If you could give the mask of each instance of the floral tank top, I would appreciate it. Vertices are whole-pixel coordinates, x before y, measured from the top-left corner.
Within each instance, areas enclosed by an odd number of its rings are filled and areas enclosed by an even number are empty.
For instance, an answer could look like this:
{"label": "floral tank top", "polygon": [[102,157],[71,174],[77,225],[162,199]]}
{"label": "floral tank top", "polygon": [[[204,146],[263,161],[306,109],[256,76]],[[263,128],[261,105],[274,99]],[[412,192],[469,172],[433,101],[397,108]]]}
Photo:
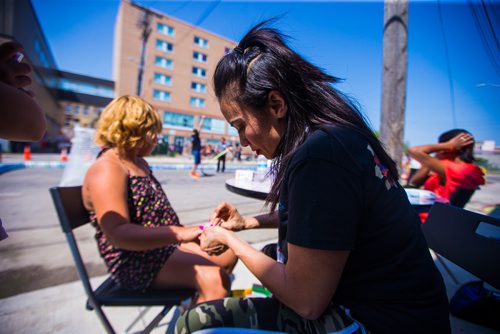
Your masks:
{"label": "floral tank top", "polygon": [[[133,251],[117,248],[110,243],[97,222],[95,212],[90,212],[91,223],[96,229],[95,239],[96,239],[101,257],[105,260],[108,270],[113,280],[122,287],[128,290],[135,290],[144,291],[150,287],[154,279],[169,257],[177,247],[177,243],[160,248],[143,251]],[[131,223],[143,226],[147,228],[154,228],[167,225],[180,225],[178,217],[171,205],[161,185],[150,171],[148,176],[129,176],[128,183],[128,207]]]}

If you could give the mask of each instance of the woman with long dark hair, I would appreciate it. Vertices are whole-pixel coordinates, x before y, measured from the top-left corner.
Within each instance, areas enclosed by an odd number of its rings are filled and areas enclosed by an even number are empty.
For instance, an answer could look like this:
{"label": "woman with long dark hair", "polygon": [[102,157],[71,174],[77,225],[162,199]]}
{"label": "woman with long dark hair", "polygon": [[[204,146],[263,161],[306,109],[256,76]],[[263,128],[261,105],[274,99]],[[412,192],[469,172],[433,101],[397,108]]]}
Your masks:
{"label": "woman with long dark hair", "polygon": [[[473,152],[475,140],[469,132],[463,129],[452,129],[440,135],[436,144],[428,144],[409,148],[410,155],[416,160],[420,162],[422,166],[409,181],[410,185],[417,186],[423,185],[424,189],[435,192],[439,196],[450,200],[455,191],[459,188],[466,190],[474,190],[485,183],[484,174],[482,170],[473,163],[475,160]],[[435,152],[435,156],[431,155]]]}
{"label": "woman with long dark hair", "polygon": [[[232,250],[247,267],[274,295],[270,298],[230,298],[200,304],[184,314],[177,324],[178,334],[213,327],[244,327],[296,333],[329,333],[341,330],[345,333],[369,331],[376,333],[450,333],[445,287],[433,262],[421,231],[418,217],[408,201],[406,193],[398,183],[398,173],[394,163],[384,150],[355,104],[332,86],[337,80],[305,60],[285,44],[283,35],[264,22],[251,29],[234,49],[220,60],[214,75],[215,92],[226,120],[238,131],[241,144],[274,161],[271,171],[274,182],[267,201],[270,205],[270,213],[254,217],[242,217],[233,205],[222,203],[215,210],[214,219],[223,219],[221,226],[207,227],[200,237],[202,249],[209,250],[220,244]],[[237,229],[279,227],[277,260],[260,252],[238,237]]]}

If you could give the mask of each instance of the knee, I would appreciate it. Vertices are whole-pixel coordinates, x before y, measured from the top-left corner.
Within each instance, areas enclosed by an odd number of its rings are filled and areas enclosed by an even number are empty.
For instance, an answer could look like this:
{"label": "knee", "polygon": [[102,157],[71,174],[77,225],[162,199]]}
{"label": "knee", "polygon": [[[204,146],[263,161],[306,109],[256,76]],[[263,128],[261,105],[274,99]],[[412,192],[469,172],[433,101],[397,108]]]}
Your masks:
{"label": "knee", "polygon": [[201,290],[210,291],[215,294],[219,295],[219,297],[225,297],[230,289],[230,280],[229,275],[225,269],[220,267],[214,266],[203,266],[198,268],[198,272],[200,287]]}

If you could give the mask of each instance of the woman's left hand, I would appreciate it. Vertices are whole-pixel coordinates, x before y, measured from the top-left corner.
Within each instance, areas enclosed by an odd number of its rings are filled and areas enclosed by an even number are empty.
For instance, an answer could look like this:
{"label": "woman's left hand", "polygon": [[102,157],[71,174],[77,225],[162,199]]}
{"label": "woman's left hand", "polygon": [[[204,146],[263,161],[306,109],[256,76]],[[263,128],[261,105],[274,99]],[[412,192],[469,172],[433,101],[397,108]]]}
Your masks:
{"label": "woman's left hand", "polygon": [[199,237],[201,249],[206,252],[210,255],[219,255],[226,251],[228,248],[226,244],[226,234],[231,232],[223,228],[218,226],[210,227],[206,226],[208,227],[204,227],[203,233]]}

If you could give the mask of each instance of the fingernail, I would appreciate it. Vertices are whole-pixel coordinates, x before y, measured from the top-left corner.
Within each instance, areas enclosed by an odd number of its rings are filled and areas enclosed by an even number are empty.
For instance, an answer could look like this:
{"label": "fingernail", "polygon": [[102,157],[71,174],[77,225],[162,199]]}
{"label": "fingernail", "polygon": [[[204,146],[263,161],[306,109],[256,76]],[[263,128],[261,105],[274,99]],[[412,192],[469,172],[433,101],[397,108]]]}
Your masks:
{"label": "fingernail", "polygon": [[199,225],[198,228],[203,231],[205,227],[203,226],[205,225]]}
{"label": "fingernail", "polygon": [[24,56],[21,52],[16,52],[15,56],[15,60],[19,63],[23,60]]}

